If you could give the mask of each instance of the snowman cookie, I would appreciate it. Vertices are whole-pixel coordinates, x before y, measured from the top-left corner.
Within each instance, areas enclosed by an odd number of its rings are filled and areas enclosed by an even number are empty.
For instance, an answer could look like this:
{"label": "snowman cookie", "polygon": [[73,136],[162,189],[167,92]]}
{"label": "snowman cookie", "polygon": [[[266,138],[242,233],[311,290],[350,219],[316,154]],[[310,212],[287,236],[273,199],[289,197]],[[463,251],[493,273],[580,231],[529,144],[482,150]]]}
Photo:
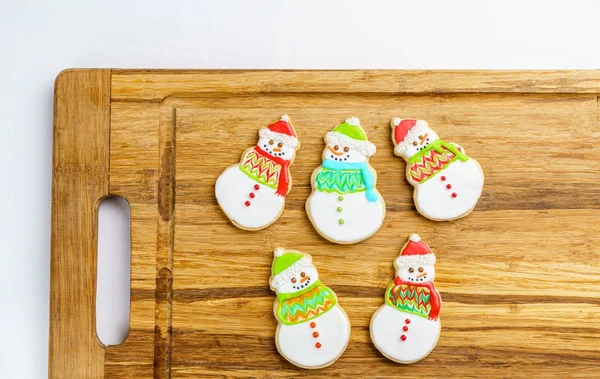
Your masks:
{"label": "snowman cookie", "polygon": [[406,177],[410,184],[414,186],[413,198],[418,211],[427,218],[437,221],[449,221],[467,216],[477,204],[482,192],[484,181],[484,174],[478,162],[467,156],[465,150],[457,144],[441,140],[437,134],[431,129],[426,121],[422,120],[393,118],[391,122],[392,130],[392,139],[395,145],[394,153],[407,161]]}
{"label": "snowman cookie", "polygon": [[433,285],[436,258],[427,245],[421,241],[417,234],[412,234],[407,243],[401,248],[401,253],[393,263],[396,270],[396,277],[387,288],[385,294],[385,303],[373,314],[370,325],[370,332],[372,341],[377,349],[385,356],[391,360],[401,363],[407,364],[416,362],[426,357],[436,346],[441,330],[439,316],[441,308],[441,300],[440,295]]}
{"label": "snowman cookie", "polygon": [[259,131],[259,140],[255,146],[245,151],[240,162],[228,168],[218,177],[215,187],[215,194],[219,205],[230,220],[241,229],[252,230],[258,230],[266,228],[277,220],[283,211],[285,204],[285,198],[291,189],[292,183],[290,169],[300,145],[288,116],[284,115],[280,120]]}
{"label": "snowman cookie", "polygon": [[342,355],[346,348],[350,338],[350,322],[345,312],[339,304],[335,293],[321,282],[316,268],[313,264],[311,256],[297,251],[278,248],[274,252],[274,257],[270,282],[271,289],[277,293],[277,298],[274,304],[274,313],[278,323],[276,334],[276,343],[278,351],[283,357],[296,366],[309,369],[323,368],[332,364]]}
{"label": "snowman cookie", "polygon": [[369,164],[369,157],[375,154],[376,148],[374,144],[369,141],[357,117],[351,117],[325,135],[325,146],[322,156],[322,164],[312,174],[311,182],[313,190],[306,203],[306,210],[313,225],[319,234],[330,241],[342,244],[353,244],[371,237],[382,225],[385,215],[385,203],[381,195],[375,187],[377,178],[376,172]]}

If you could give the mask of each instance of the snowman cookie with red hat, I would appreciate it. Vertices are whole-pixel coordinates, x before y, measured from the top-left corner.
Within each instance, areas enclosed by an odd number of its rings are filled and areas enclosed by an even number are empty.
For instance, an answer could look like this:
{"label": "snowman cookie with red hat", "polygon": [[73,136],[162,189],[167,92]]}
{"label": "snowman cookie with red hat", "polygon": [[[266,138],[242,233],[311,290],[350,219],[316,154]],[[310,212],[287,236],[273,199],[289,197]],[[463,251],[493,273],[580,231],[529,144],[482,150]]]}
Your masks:
{"label": "snowman cookie with red hat", "polygon": [[467,216],[477,204],[482,192],[484,181],[484,175],[480,165],[476,160],[467,156],[464,149],[456,143],[442,141],[435,131],[431,129],[426,121],[422,120],[393,118],[391,122],[392,132],[392,139],[395,146],[394,153],[407,161],[406,177],[410,184],[414,186],[413,196],[417,209],[423,216],[436,221],[448,221]]}
{"label": "snowman cookie with red hat", "polygon": [[260,130],[258,143],[253,147],[245,151],[240,162],[228,168],[218,177],[215,187],[215,194],[219,205],[230,220],[241,229],[252,230],[259,230],[267,227],[276,221],[283,211],[285,204],[285,198],[291,189],[292,183],[290,172],[290,167],[300,146],[297,136],[288,116],[284,115],[276,122]]}
{"label": "snowman cookie with red hat", "polygon": [[407,243],[402,247],[401,253],[395,260],[396,276],[394,280],[387,288],[385,294],[385,303],[373,314],[370,325],[370,333],[372,341],[377,349],[386,357],[397,362],[407,364],[416,362],[426,357],[436,346],[441,330],[441,326],[439,317],[441,308],[441,298],[433,283],[435,276],[435,267],[436,257],[427,245],[423,243],[417,234],[412,234]]}

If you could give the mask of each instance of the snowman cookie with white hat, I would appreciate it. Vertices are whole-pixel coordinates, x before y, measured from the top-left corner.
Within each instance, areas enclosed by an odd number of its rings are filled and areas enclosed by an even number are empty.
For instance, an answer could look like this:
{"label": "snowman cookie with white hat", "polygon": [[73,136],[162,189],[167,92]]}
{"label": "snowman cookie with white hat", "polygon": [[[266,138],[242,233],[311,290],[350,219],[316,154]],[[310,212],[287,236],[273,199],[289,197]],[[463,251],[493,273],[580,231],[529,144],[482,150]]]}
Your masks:
{"label": "snowman cookie with white hat", "polygon": [[370,332],[372,341],[377,349],[386,357],[394,361],[407,364],[416,362],[426,357],[436,346],[441,330],[439,316],[441,308],[441,298],[433,283],[435,276],[435,267],[436,257],[417,234],[412,234],[407,243],[402,247],[401,254],[394,260],[394,266],[397,270],[395,279],[387,288],[385,294],[385,303],[373,314],[370,325]]}
{"label": "snowman cookie with white hat", "polygon": [[427,218],[437,221],[449,221],[467,216],[477,204],[482,192],[484,181],[484,175],[480,165],[476,160],[467,156],[465,150],[458,144],[441,140],[435,131],[431,129],[426,121],[422,120],[393,118],[391,122],[392,132],[392,140],[395,145],[394,153],[407,161],[406,177],[410,184],[414,186],[413,198],[418,211]]}
{"label": "snowman cookie with white hat", "polygon": [[215,187],[215,194],[219,205],[229,219],[239,228],[249,230],[259,230],[267,227],[276,221],[283,211],[285,204],[285,198],[291,189],[292,183],[290,167],[300,146],[298,139],[288,116],[284,115],[278,121],[259,131],[259,139],[257,145],[245,151],[240,162],[228,168],[218,177]]}
{"label": "snowman cookie with white hat", "polygon": [[313,264],[311,256],[297,251],[278,248],[274,250],[274,258],[272,266],[272,275],[269,281],[271,289],[277,292],[277,297],[273,308],[278,324],[275,338],[278,351],[283,357],[296,366],[309,369],[323,368],[332,364],[342,355],[346,348],[350,338],[350,322],[345,312],[339,304],[336,294],[329,288],[321,283],[317,269]]}
{"label": "snowman cookie with white hat", "polygon": [[312,174],[311,182],[313,190],[306,203],[306,210],[313,225],[319,234],[330,241],[342,244],[353,244],[371,237],[382,225],[385,215],[385,203],[381,195],[376,188],[377,175],[375,170],[369,164],[369,158],[376,153],[376,146],[368,140],[358,118],[351,117],[325,135],[325,146],[322,156],[322,164]]}

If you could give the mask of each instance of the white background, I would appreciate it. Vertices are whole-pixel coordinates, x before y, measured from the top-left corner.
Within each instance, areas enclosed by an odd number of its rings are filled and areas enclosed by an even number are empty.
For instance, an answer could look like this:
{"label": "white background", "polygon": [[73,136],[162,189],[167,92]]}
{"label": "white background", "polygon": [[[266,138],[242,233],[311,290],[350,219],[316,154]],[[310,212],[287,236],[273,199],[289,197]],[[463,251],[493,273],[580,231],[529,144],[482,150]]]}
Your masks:
{"label": "white background", "polygon": [[[47,376],[50,216],[53,80],[62,69],[70,67],[193,68],[390,68],[424,69],[475,68],[567,69],[600,67],[598,28],[600,2],[590,1],[421,1],[363,2],[289,1],[98,1],[0,0],[0,287],[0,378],[43,378]],[[99,242],[115,255],[100,265],[110,271],[114,261],[126,262],[111,240]],[[103,212],[108,217],[118,212],[118,204]],[[121,224],[113,224],[112,229],[126,237]],[[123,308],[122,298],[116,308],[104,309],[109,314]],[[116,284],[126,270],[114,272]],[[123,332],[117,329],[107,331],[114,336]]]}

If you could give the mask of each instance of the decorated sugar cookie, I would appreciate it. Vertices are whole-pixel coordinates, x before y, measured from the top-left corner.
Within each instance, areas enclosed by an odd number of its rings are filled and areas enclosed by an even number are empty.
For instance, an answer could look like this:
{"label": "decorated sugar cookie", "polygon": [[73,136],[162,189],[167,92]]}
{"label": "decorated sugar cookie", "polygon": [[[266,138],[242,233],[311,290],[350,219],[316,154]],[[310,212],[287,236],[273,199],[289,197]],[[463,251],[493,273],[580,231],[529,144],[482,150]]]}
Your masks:
{"label": "decorated sugar cookie", "polygon": [[371,237],[381,226],[385,216],[385,202],[375,186],[377,178],[376,172],[369,164],[369,157],[375,154],[376,148],[374,144],[369,142],[358,118],[352,117],[336,127],[325,136],[325,148],[322,155],[322,164],[312,174],[311,182],[313,190],[306,203],[306,209],[313,225],[320,235],[331,241],[342,244],[352,244]]}
{"label": "decorated sugar cookie", "polygon": [[240,162],[226,169],[217,179],[215,187],[215,195],[220,206],[230,220],[238,227],[249,230],[259,230],[267,227],[276,221],[283,211],[285,204],[285,198],[291,189],[292,183],[290,169],[300,145],[288,116],[284,115],[280,120],[259,131],[259,140],[255,146],[245,151]]}
{"label": "decorated sugar cookie", "polygon": [[396,276],[394,280],[387,288],[385,294],[385,303],[373,314],[370,325],[370,334],[375,347],[385,356],[394,361],[407,364],[416,362],[424,358],[433,350],[437,343],[441,328],[439,317],[441,306],[441,297],[433,285],[436,258],[427,245],[421,241],[417,234],[412,234],[408,242],[404,245],[394,263],[396,270]]}
{"label": "decorated sugar cookie", "polygon": [[410,184],[414,186],[414,200],[418,211],[427,218],[438,221],[448,221],[467,216],[477,204],[483,188],[484,180],[484,174],[478,162],[467,156],[465,150],[458,144],[441,140],[424,120],[394,118],[391,122],[392,130],[392,139],[395,145],[394,153],[407,161],[406,177]]}
{"label": "decorated sugar cookie", "polygon": [[296,366],[312,369],[325,367],[330,365],[338,359],[346,349],[350,336],[350,325],[349,320],[345,312],[339,304],[336,295],[332,290],[321,283],[317,270],[313,263],[310,255],[296,251],[277,248],[274,253],[274,258],[270,283],[271,289],[277,292],[277,298],[274,304],[274,314],[279,323],[277,328],[276,337],[277,348],[281,355]]}

